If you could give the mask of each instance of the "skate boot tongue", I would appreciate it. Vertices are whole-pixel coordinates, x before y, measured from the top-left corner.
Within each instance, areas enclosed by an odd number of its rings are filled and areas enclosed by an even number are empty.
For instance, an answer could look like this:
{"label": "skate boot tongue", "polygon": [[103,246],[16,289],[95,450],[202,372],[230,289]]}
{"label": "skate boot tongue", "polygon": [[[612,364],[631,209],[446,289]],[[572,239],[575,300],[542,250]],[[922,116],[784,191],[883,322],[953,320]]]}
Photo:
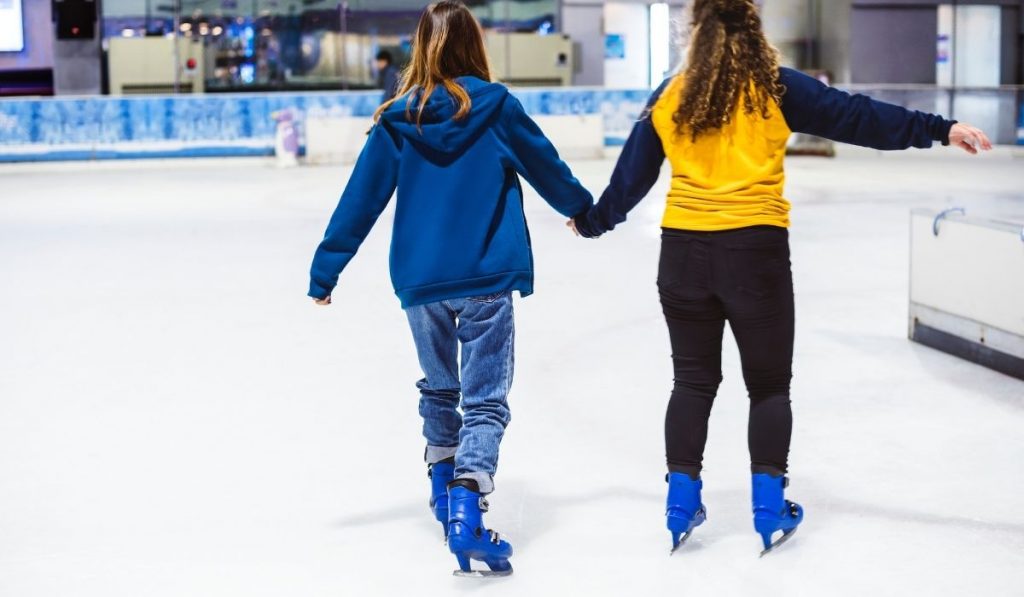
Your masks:
{"label": "skate boot tongue", "polygon": [[460,487],[478,494],[480,493],[479,484],[475,479],[461,477],[453,480],[448,485],[449,492],[454,488],[458,488]]}

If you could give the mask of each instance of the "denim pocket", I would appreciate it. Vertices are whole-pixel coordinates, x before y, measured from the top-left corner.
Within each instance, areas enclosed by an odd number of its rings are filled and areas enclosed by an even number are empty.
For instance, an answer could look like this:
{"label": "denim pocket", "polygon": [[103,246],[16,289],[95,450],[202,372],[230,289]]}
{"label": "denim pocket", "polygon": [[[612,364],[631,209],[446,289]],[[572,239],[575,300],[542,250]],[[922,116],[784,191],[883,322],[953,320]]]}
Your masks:
{"label": "denim pocket", "polygon": [[767,298],[791,286],[791,274],[790,253],[787,240],[774,242],[741,243],[728,246],[730,274],[737,290],[758,298]]}
{"label": "denim pocket", "polygon": [[661,291],[682,287],[686,284],[686,270],[691,250],[692,238],[669,235],[663,235],[658,268],[657,285]]}
{"label": "denim pocket", "polygon": [[473,302],[482,303],[492,303],[504,296],[508,291],[502,291],[496,293],[475,297],[468,297],[466,300]]}

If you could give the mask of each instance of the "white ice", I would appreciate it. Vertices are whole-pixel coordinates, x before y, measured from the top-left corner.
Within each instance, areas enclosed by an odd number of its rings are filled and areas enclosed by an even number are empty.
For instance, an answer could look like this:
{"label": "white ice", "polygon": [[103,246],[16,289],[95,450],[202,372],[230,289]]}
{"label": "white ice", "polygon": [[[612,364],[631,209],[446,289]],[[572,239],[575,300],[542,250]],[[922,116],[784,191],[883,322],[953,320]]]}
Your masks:
{"label": "white ice", "polygon": [[[704,478],[709,520],[672,559],[664,523],[662,418],[672,379],[668,342],[655,291],[659,217],[667,175],[626,224],[600,241],[579,241],[535,194],[527,198],[537,262],[537,295],[517,303],[518,348],[513,410],[487,523],[513,540],[515,576],[490,582],[451,577],[455,564],[430,513],[414,382],[420,377],[405,319],[390,287],[386,266],[391,217],[387,212],[343,277],[331,308],[316,307],[305,297],[309,259],[350,170],[339,166],[280,170],[261,160],[7,167],[0,169],[0,591],[3,597],[300,597],[382,595],[872,595],[1023,595],[1024,572],[1024,383],[907,341],[908,209],[964,204],[975,213],[1023,214],[1024,163],[1004,153],[983,159],[940,148],[931,154],[846,153],[837,160],[805,158],[788,161],[798,325],[793,396],[795,418],[790,495],[806,507],[806,519],[795,539],[764,560],[750,520],[745,396],[734,345],[727,340],[723,383],[713,415]],[[582,181],[600,193],[614,161],[573,162]]]}

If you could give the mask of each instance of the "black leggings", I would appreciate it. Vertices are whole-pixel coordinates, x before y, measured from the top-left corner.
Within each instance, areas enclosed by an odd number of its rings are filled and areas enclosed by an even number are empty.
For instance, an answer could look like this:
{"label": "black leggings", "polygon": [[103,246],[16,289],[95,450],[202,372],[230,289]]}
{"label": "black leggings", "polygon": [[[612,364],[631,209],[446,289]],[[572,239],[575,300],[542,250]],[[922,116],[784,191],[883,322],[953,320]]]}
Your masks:
{"label": "black leggings", "polygon": [[790,394],[794,331],[794,302],[787,229],[769,226],[756,226],[720,232],[693,232],[664,228],[658,276],[659,292],[670,335],[675,379],[665,423],[667,461],[670,471],[686,473],[696,479],[701,470],[710,413],[722,377],[721,358],[724,323],[728,320],[740,351],[743,374],[750,400],[748,443],[753,473],[780,474],[786,472],[792,425]]}

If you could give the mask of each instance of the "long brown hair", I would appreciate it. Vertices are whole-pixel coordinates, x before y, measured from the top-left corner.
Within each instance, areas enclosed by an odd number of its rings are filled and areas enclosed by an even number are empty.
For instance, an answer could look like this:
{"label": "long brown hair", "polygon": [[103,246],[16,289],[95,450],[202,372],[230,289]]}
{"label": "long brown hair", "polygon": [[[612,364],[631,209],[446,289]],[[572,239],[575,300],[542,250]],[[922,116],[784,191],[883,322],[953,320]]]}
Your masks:
{"label": "long brown hair", "polygon": [[693,7],[692,35],[684,86],[680,94],[679,106],[673,116],[677,134],[689,133],[694,141],[702,134],[719,129],[730,121],[742,95],[745,114],[759,113],[764,119],[769,117],[769,101],[780,102],[786,88],[779,81],[779,53],[767,40],[757,8],[753,0],[696,0]]}
{"label": "long brown hair", "polygon": [[454,79],[460,76],[474,76],[489,82],[492,78],[480,25],[466,6],[458,0],[444,0],[429,5],[422,14],[416,30],[411,61],[403,73],[397,96],[380,106],[374,116],[375,120],[395,102],[404,97],[406,102],[406,119],[412,120],[411,109],[414,102],[419,101],[416,119],[417,126],[421,125],[423,112],[427,101],[438,86],[442,86],[451,95],[458,109],[453,119],[460,120],[468,114],[471,108],[471,100],[467,92]]}

